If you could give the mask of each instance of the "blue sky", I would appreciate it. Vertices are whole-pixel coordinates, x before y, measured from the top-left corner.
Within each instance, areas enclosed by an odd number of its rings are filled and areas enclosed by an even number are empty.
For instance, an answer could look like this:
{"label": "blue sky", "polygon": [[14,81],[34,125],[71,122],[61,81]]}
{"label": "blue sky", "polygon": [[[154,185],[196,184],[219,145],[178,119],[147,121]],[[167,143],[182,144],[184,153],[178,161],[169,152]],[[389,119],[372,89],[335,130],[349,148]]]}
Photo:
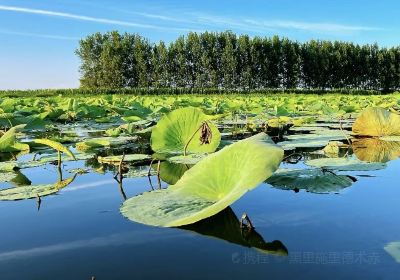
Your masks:
{"label": "blue sky", "polygon": [[168,42],[190,31],[216,31],[231,30],[237,33],[245,33],[254,36],[271,36],[276,34],[300,41],[312,39],[328,39],[348,41],[359,43],[377,43],[382,46],[400,46],[400,18],[397,14],[400,10],[400,1],[396,0],[324,0],[229,0],[175,1],[169,0],[161,1],[129,0],[0,0],[0,89],[53,88],[79,87],[79,62],[74,53],[80,39],[89,34],[99,31],[117,30],[138,33],[149,38],[154,42],[161,40]]}

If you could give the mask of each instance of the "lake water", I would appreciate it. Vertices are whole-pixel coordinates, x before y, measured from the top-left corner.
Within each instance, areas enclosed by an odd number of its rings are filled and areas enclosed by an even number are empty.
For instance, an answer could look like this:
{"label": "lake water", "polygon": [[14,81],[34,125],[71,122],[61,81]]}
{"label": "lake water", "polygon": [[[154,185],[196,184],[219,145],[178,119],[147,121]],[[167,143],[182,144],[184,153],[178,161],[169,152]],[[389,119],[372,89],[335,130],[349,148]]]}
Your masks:
{"label": "lake water", "polygon": [[[340,172],[356,177],[358,182],[338,193],[322,194],[309,193],[303,190],[297,192],[277,189],[265,183],[248,193],[226,210],[214,217],[186,228],[161,228],[148,226],[129,221],[120,214],[119,208],[124,199],[122,191],[111,170],[101,174],[94,172],[78,175],[71,184],[54,195],[42,197],[39,211],[36,199],[13,201],[0,201],[0,280],[41,279],[90,279],[93,275],[97,280],[108,279],[254,279],[371,279],[399,280],[400,264],[383,248],[389,244],[400,249],[396,242],[400,241],[400,193],[399,180],[400,160],[394,160],[383,170],[363,172]],[[53,183],[58,180],[57,166],[48,164],[44,167],[25,169],[21,172],[35,184]],[[128,198],[152,189],[147,177],[123,180],[123,193]],[[254,233],[239,231],[239,220],[243,212],[247,213],[256,228]],[[85,161],[63,163],[63,179],[73,176],[65,170],[85,166]],[[268,252],[250,247],[253,236],[258,240],[262,237],[269,248]],[[303,166],[303,162],[289,167]],[[152,182],[157,181],[153,175]]]}

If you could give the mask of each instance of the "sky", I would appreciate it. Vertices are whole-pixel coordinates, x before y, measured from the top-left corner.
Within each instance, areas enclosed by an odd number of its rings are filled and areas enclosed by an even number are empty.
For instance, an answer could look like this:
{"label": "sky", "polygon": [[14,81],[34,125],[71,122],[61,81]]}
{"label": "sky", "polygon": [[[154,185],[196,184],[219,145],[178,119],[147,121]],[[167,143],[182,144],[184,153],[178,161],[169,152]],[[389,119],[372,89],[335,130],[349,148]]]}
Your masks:
{"label": "sky", "polygon": [[269,36],[278,35],[302,42],[312,39],[321,39],[349,41],[361,44],[377,42],[380,46],[388,47],[400,45],[400,18],[397,14],[400,10],[400,1],[396,0],[221,0],[184,1],[168,0],[113,0],[0,0],[0,89],[79,88],[79,61],[74,52],[78,46],[80,39],[92,33],[115,30],[137,33],[148,38],[153,42],[164,41],[168,43],[180,36],[192,31],[221,31],[230,30],[239,34],[248,34],[252,36]]}

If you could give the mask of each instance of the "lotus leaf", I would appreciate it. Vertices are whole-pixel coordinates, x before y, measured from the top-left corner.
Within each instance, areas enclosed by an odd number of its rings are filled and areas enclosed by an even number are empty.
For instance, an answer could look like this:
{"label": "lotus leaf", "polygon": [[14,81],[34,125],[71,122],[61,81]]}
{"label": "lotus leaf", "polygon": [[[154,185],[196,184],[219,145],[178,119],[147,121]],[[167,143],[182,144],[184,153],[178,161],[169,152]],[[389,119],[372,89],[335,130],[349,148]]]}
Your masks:
{"label": "lotus leaf", "polygon": [[76,177],[76,174],[70,178],[60,181],[54,184],[44,185],[35,185],[21,186],[4,189],[0,191],[0,200],[16,200],[31,199],[40,196],[40,197],[45,196],[56,193],[63,188],[64,188],[73,182]]}
{"label": "lotus leaf", "polygon": [[355,158],[319,158],[305,161],[305,165],[306,164],[310,166],[322,168],[330,170],[347,171],[367,171],[378,170],[386,168],[386,163],[375,163],[362,161]]}
{"label": "lotus leaf", "polygon": [[[191,107],[178,109],[163,116],[154,128],[153,128],[151,136],[151,147],[155,152],[166,153],[183,153],[187,144],[187,153],[205,153],[214,152],[217,148],[220,142],[221,137],[217,128],[201,110]],[[210,138],[202,142],[202,125],[206,123],[207,124],[211,132]]]}
{"label": "lotus leaf", "polygon": [[268,135],[261,133],[247,139],[239,141],[215,153],[208,156],[186,172],[178,182],[167,189],[144,193],[125,201],[120,210],[123,215],[131,220],[149,225],[169,227],[190,224],[211,216],[221,211],[273,174],[278,167],[283,157],[283,150],[277,146],[268,142]]}
{"label": "lotus leaf", "polygon": [[354,135],[363,136],[381,137],[386,136],[400,136],[400,115],[389,111],[383,108],[375,107],[371,107],[373,108],[368,108],[363,111],[353,124],[352,131]]}
{"label": "lotus leaf", "polygon": [[316,193],[323,193],[338,192],[343,189],[351,186],[353,182],[353,179],[345,175],[338,175],[332,172],[328,171],[324,171],[320,169],[279,169],[269,178],[265,181],[274,187],[279,189],[290,190],[298,190],[303,189],[309,192]]}

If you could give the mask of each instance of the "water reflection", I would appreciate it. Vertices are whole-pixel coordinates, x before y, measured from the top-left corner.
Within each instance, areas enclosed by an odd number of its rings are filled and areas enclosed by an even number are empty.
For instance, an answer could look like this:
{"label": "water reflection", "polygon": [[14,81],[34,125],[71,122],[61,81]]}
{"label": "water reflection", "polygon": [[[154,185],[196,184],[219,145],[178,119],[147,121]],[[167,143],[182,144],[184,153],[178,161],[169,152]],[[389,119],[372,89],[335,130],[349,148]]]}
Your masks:
{"label": "water reflection", "polygon": [[183,226],[179,228],[192,231],[202,235],[215,238],[246,247],[253,248],[261,252],[271,254],[284,256],[288,255],[288,251],[282,242],[277,240],[270,242],[266,242],[260,234],[254,229],[245,229],[241,228],[239,219],[236,216],[232,209],[229,207],[213,216],[193,224]]}
{"label": "water reflection", "polygon": [[380,162],[384,163],[393,160],[397,159],[400,155],[400,142],[396,141],[386,141],[375,138],[360,138],[358,139],[353,139],[352,141],[353,151],[359,160],[373,162]]}
{"label": "water reflection", "polygon": [[399,263],[400,263],[400,241],[394,241],[396,242],[391,242],[384,246],[384,250],[391,256],[392,256],[395,261]]}

